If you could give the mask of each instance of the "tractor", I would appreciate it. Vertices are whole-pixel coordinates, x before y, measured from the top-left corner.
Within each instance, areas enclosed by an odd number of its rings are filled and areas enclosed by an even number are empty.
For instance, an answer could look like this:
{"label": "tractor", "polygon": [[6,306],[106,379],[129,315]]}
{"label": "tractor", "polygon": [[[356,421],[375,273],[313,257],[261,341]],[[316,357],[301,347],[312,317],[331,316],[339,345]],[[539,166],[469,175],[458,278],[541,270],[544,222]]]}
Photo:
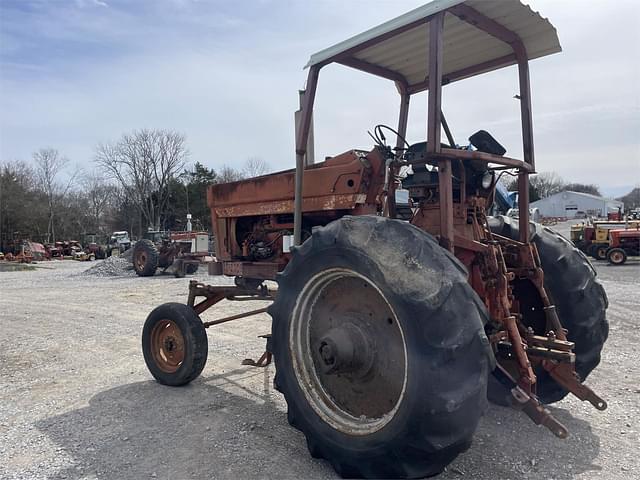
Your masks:
{"label": "tractor", "polygon": [[627,228],[638,228],[640,222],[634,221],[595,221],[591,224],[577,224],[571,226],[570,235],[570,239],[578,249],[598,260],[603,260],[607,259],[607,252],[610,247],[610,237],[609,233],[612,229]]}
{"label": "tractor", "polygon": [[606,253],[606,257],[609,263],[613,265],[620,265],[624,264],[629,256],[640,256],[640,228],[630,228],[628,229],[614,229],[609,231],[609,235],[610,239],[609,248]]}
{"label": "tractor", "polygon": [[134,244],[132,258],[134,270],[138,276],[153,276],[159,267],[164,272],[171,269],[176,277],[180,278],[188,274],[194,274],[208,254],[209,237],[207,232],[197,232],[189,231],[183,232],[149,231],[144,234],[144,238]]}
{"label": "tractor", "polygon": [[[529,175],[535,172],[529,61],[562,50],[552,23],[516,0],[440,0],[423,6],[311,56],[296,123],[296,169],[208,187],[207,193],[216,243],[216,261],[209,264],[209,274],[235,277],[235,285],[218,286],[190,280],[187,302],[161,304],[148,315],[142,331],[142,349],[147,368],[159,383],[171,386],[187,385],[202,373],[208,354],[206,328],[268,312],[272,330],[266,334],[266,350],[259,359],[242,363],[262,368],[275,361],[274,388],[285,396],[288,422],[305,435],[310,455],[327,460],[343,477],[412,478],[438,474],[469,445],[489,400],[516,408],[562,439],[570,432],[545,406],[572,394],[603,411],[608,404],[583,382],[600,361],[600,353],[608,334],[606,294],[586,256],[560,235],[529,220]],[[321,70],[338,64],[392,81],[399,94],[398,126],[376,125],[372,130],[373,148],[349,150],[314,164],[311,132],[313,107]],[[479,130],[460,146],[442,113],[442,89],[450,83],[517,64],[517,96],[522,126],[523,160],[507,156],[505,148],[487,131]],[[515,175],[518,186],[518,218],[490,216],[498,180],[505,174]],[[410,99],[427,90],[426,138],[411,143],[406,137]],[[223,318],[205,319],[204,312],[223,301],[261,301],[261,307]],[[396,190],[408,191],[409,220],[398,218]],[[483,93],[470,100],[480,109]]]}
{"label": "tractor", "polygon": [[84,252],[89,256],[93,255],[94,259],[105,259],[107,256],[107,247],[101,243],[98,242],[98,235],[94,233],[85,233],[83,240],[84,248]]}

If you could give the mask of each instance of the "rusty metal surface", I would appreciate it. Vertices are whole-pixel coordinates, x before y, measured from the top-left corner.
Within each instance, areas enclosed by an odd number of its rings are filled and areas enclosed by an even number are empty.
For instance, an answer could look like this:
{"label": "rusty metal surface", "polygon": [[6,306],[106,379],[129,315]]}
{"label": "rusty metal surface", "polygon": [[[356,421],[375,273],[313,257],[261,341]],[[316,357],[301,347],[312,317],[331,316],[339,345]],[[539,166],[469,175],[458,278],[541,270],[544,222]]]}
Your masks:
{"label": "rusty metal surface", "polygon": [[216,325],[239,319],[245,318],[267,312],[267,308],[258,309],[249,311],[215,320],[206,322],[202,322],[205,328]]}
{"label": "rusty metal surface", "polygon": [[[469,282],[488,310],[491,330],[490,341],[497,355],[498,367],[514,384],[512,391],[515,404],[535,422],[545,426],[562,439],[569,433],[536,399],[536,372],[546,370],[560,385],[598,408],[606,408],[606,402],[580,383],[575,374],[575,346],[567,340],[566,332],[545,289],[544,276],[536,246],[529,242],[529,174],[535,171],[529,70],[527,50],[516,25],[506,26],[497,20],[497,2],[452,2],[449,6],[356,45],[352,45],[324,62],[314,63],[310,72],[296,136],[296,169],[234,183],[210,187],[207,194],[217,241],[217,256],[221,263],[211,267],[212,271],[251,280],[271,279],[288,264],[290,256],[282,240],[293,232],[296,246],[313,230],[347,214],[379,214],[394,217],[396,180],[400,165],[437,167],[438,180],[410,186],[413,212],[411,223],[437,237],[443,247],[453,252],[469,271]],[[410,95],[429,88],[426,152],[413,157],[402,156],[403,141],[396,139],[396,152],[382,144],[370,152],[353,150],[305,168],[304,162],[319,70],[329,62],[336,62],[394,80],[401,98],[398,128],[402,135],[406,130]],[[455,143],[441,111],[442,86],[447,82],[513,63],[518,64],[518,81],[524,160],[477,151],[441,147],[441,130],[443,123],[450,143]],[[478,173],[498,165],[497,169],[516,169],[518,177],[520,241],[492,234],[485,213],[494,198],[476,184]],[[420,54],[429,74],[412,83],[392,69],[368,61],[359,54],[380,43],[423,24],[429,27],[421,33],[429,48]],[[448,69],[442,50],[451,49],[447,35],[452,23],[490,38],[496,47],[494,57],[469,60],[473,63]],[[204,310],[226,296],[226,291],[210,291],[196,308]],[[322,387],[333,390],[333,396],[340,396],[348,389],[333,384],[340,381],[328,377]],[[536,329],[525,321],[526,306],[532,302],[536,305]],[[371,412],[344,399],[346,411]],[[222,322],[243,318],[242,314],[217,321]],[[518,289],[523,281],[530,287],[523,292]],[[333,331],[338,340],[348,334]],[[314,361],[324,362],[329,354]]]}
{"label": "rusty metal surface", "polygon": [[[368,194],[368,189],[363,189],[363,180],[377,170],[375,165],[383,161],[375,151],[365,152],[352,150],[322,162],[307,167],[305,173],[306,185],[303,192],[304,199],[302,212],[318,210],[317,205],[305,206],[306,199],[346,195]],[[238,208],[245,205],[250,209],[246,215],[260,214],[254,210],[255,203],[282,202],[292,202],[294,198],[295,180],[295,174],[294,169],[254,178],[225,184],[211,185],[208,190],[208,205],[212,210],[222,212],[225,207]],[[372,164],[370,169],[362,160],[364,156]],[[233,216],[243,215],[240,210],[236,210]],[[288,208],[287,212],[293,212],[293,208]]]}
{"label": "rusty metal surface", "polygon": [[[295,207],[294,195],[295,179],[294,171],[290,170],[269,175],[227,184],[213,185],[208,188],[208,199],[216,240],[216,257],[220,260],[239,262],[257,260],[247,253],[245,242],[252,233],[262,232],[264,238],[257,240],[269,243],[279,236],[291,234],[295,229],[293,218],[286,222],[277,217],[294,214]],[[307,180],[301,205],[305,223],[324,224],[345,214],[375,213],[380,210],[384,160],[377,148],[369,152],[353,150],[308,167],[305,173]],[[281,248],[281,242],[277,241],[271,255],[264,255],[259,260],[278,264],[279,269],[283,269],[287,261],[285,253]],[[234,273],[243,266],[233,265],[228,267],[224,265],[223,274],[249,276],[253,274]],[[257,218],[250,228],[242,221],[242,217]],[[270,269],[267,273],[259,274],[260,278],[274,278],[275,272]],[[250,271],[253,266],[246,266]]]}
{"label": "rusty metal surface", "polygon": [[[249,288],[241,286],[214,286],[205,284],[192,280],[189,284],[189,291],[187,305],[191,306],[198,315],[200,314],[223,299],[240,301],[247,300],[267,300],[271,301],[275,298],[276,292],[261,284],[253,288]],[[198,303],[195,301],[200,297],[204,297],[204,299]]]}
{"label": "rusty metal surface", "polygon": [[166,373],[175,373],[180,367],[184,360],[185,352],[185,345],[184,338],[177,324],[171,320],[166,319],[157,323],[151,333],[151,352],[155,363],[159,369]]}
{"label": "rusty metal surface", "polygon": [[[247,216],[282,214],[291,213],[294,209],[294,199],[276,200],[250,204],[246,205],[232,205],[224,207],[216,207],[215,211],[217,218],[225,218]],[[303,210],[309,212],[340,210],[350,210],[354,208],[358,205],[366,202],[366,193],[348,193],[346,194],[332,194],[315,197],[305,197],[303,203],[304,207]]]}
{"label": "rusty metal surface", "polygon": [[230,276],[246,277],[250,278],[267,279],[273,280],[281,269],[279,263],[255,262],[236,262],[230,261],[223,263],[223,274]]}

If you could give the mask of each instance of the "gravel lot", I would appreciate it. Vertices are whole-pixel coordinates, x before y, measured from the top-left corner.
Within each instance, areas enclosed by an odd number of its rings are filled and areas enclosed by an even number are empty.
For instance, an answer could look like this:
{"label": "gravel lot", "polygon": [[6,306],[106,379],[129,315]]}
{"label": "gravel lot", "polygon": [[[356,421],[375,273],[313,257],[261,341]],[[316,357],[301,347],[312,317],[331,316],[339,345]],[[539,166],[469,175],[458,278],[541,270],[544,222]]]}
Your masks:
{"label": "gravel lot", "polygon": [[[147,313],[162,302],[185,302],[189,278],[90,275],[82,273],[96,263],[66,261],[42,263],[33,271],[0,272],[0,478],[106,478],[110,479],[181,478],[336,478],[327,463],[310,458],[302,435],[287,425],[284,401],[272,388],[273,367],[262,369],[240,366],[242,359],[259,357],[265,345],[257,336],[270,331],[268,315],[219,326],[209,332],[209,360],[201,377],[184,388],[163,387],[152,380],[145,367],[140,348],[140,333]],[[447,479],[640,479],[639,457],[640,377],[637,347],[640,343],[639,263],[613,268],[602,262],[595,266],[609,296],[610,335],[601,365],[587,381],[610,405],[604,413],[571,397],[550,408],[572,433],[568,440],[559,440],[518,412],[493,405],[482,421],[471,449],[461,456],[438,478]],[[224,302],[204,315],[209,319],[239,312],[248,307],[240,302]],[[217,284],[230,280],[198,274],[196,278]]]}

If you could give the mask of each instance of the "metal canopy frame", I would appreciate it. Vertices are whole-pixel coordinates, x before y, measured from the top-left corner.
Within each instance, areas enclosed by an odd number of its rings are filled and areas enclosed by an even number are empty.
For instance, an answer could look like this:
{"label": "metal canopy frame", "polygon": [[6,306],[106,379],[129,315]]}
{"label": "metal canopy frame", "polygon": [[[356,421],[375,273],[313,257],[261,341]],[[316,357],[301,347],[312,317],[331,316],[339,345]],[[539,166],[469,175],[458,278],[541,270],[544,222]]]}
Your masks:
{"label": "metal canopy frame", "polygon": [[[398,131],[403,138],[406,134],[410,98],[414,94],[428,89],[427,134],[427,160],[437,162],[439,172],[441,243],[443,247],[452,250],[454,237],[453,216],[453,195],[451,163],[454,159],[473,159],[517,169],[518,177],[520,242],[528,243],[529,221],[529,174],[535,171],[529,67],[525,44],[518,34],[464,3],[457,3],[434,13],[386,32],[343,50],[317,63],[310,63],[309,70],[296,137],[296,172],[295,183],[294,244],[299,245],[301,240],[302,218],[302,200],[304,176],[304,161],[320,69],[334,62],[391,80],[395,83],[400,96]],[[441,127],[443,123],[447,137],[451,136],[441,111],[442,86],[451,82],[514,64],[514,60],[518,67],[524,161],[480,152],[473,152],[441,147]],[[429,25],[429,45],[427,58],[429,73],[428,78],[419,84],[409,85],[404,76],[395,71],[355,58],[353,54],[422,25]],[[444,19],[446,14],[450,14],[508,45],[513,53],[449,73],[445,77],[442,72]]]}

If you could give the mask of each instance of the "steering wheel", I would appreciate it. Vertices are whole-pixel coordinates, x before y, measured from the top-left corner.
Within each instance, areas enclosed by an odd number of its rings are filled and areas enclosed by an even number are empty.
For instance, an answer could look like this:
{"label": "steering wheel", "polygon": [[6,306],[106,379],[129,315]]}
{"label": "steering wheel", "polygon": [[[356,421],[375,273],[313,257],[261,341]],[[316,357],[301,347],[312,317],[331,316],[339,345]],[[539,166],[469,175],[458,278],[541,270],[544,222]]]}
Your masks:
{"label": "steering wheel", "polygon": [[[399,134],[396,130],[386,125],[382,124],[379,124],[374,127],[374,133],[367,132],[378,146],[385,148],[387,147],[386,138],[381,130],[385,129],[388,130],[394,134],[395,134],[397,138],[401,139],[403,143],[410,147],[410,145],[404,137]],[[400,149],[404,149],[402,146]]]}

